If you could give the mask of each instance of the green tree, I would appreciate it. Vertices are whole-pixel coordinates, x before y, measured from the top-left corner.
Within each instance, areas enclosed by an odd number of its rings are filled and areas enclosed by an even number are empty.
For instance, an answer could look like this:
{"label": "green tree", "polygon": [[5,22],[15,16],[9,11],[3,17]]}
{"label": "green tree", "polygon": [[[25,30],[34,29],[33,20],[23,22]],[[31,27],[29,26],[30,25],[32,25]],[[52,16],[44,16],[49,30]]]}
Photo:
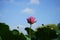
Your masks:
{"label": "green tree", "polygon": [[55,24],[47,24],[46,26],[52,29],[52,30],[56,30],[57,29],[57,25]]}
{"label": "green tree", "polygon": [[[38,40],[51,40],[57,38],[58,35],[56,35],[56,31],[51,29],[52,28],[49,28],[53,26],[47,26],[49,27],[45,26],[43,27],[37,28],[37,30],[35,34],[37,39]],[[55,27],[55,26],[54,25],[54,27]]]}
{"label": "green tree", "polygon": [[10,30],[8,25],[4,23],[0,23],[0,35],[2,39],[3,40],[26,40],[25,35],[23,33],[19,33],[19,31],[15,29],[11,31],[12,30]]}
{"label": "green tree", "polygon": [[2,40],[7,40],[9,35],[9,26],[4,23],[0,23],[0,35],[2,38]]}
{"label": "green tree", "polygon": [[59,25],[57,25],[60,31],[60,23],[57,24]]}
{"label": "green tree", "polygon": [[19,35],[19,31],[15,29],[12,30],[13,35]]}

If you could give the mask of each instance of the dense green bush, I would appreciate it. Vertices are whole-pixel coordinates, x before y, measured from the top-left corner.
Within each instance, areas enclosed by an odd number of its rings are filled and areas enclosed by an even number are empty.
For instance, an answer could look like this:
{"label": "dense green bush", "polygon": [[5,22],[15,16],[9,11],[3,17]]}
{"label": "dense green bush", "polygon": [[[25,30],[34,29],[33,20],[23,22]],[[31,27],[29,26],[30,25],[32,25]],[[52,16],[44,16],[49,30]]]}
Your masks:
{"label": "dense green bush", "polygon": [[48,24],[46,25],[42,24],[42,26],[38,26],[40,27],[35,30],[31,29],[27,27],[25,29],[27,33],[27,35],[25,35],[22,33],[21,33],[16,29],[10,30],[8,25],[4,23],[0,23],[0,40],[28,40],[29,37],[30,39],[29,34],[29,30],[31,30],[31,40],[50,40],[55,39],[60,40],[60,23],[56,24],[58,25],[52,24]]}

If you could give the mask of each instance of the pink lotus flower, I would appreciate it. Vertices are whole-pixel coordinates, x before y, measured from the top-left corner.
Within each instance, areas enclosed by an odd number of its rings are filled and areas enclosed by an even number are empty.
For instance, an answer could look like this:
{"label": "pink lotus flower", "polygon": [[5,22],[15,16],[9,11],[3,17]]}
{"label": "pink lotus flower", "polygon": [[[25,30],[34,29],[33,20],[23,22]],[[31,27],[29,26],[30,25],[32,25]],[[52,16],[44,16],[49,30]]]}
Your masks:
{"label": "pink lotus flower", "polygon": [[[30,30],[32,26],[32,24],[36,22],[35,18],[32,16],[28,18],[27,21],[30,25]],[[31,29],[29,33],[30,38],[31,40]]]}
{"label": "pink lotus flower", "polygon": [[29,24],[32,24],[36,22],[35,18],[32,16],[28,18],[27,21]]}

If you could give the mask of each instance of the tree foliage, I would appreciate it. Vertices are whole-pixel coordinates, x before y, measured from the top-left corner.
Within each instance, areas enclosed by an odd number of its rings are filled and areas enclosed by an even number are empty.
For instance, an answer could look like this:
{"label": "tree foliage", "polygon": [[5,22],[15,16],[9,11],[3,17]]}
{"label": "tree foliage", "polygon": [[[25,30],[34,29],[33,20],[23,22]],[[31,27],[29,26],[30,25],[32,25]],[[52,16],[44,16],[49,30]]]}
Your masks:
{"label": "tree foliage", "polygon": [[[58,25],[54,24],[49,24],[45,25],[43,23],[41,27],[40,25],[36,30],[31,29],[28,27],[25,28],[25,29],[27,33],[27,35],[25,35],[17,30],[17,29],[10,30],[8,25],[4,23],[0,23],[0,40],[24,40],[28,40],[29,38],[29,30],[31,30],[31,40],[50,40],[55,39],[60,40],[60,23],[56,24]],[[28,38],[28,39],[27,39],[27,38]]]}

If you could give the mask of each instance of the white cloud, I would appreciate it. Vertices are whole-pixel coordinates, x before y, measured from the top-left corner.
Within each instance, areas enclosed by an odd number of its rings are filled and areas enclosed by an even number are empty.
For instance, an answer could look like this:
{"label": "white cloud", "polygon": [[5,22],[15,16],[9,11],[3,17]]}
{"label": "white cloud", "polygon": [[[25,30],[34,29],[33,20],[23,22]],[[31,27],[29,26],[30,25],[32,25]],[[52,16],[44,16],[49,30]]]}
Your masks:
{"label": "white cloud", "polygon": [[39,4],[41,2],[38,0],[30,0],[29,4]]}
{"label": "white cloud", "polygon": [[24,13],[31,13],[29,14],[34,13],[34,10],[30,8],[26,8],[21,11]]}
{"label": "white cloud", "polygon": [[[22,1],[18,1],[18,2],[15,0],[3,0],[4,3],[13,3],[15,6],[15,4],[18,5],[22,4],[26,4],[27,3],[25,3]],[[40,0],[30,0],[27,4],[38,4],[40,3]]]}

